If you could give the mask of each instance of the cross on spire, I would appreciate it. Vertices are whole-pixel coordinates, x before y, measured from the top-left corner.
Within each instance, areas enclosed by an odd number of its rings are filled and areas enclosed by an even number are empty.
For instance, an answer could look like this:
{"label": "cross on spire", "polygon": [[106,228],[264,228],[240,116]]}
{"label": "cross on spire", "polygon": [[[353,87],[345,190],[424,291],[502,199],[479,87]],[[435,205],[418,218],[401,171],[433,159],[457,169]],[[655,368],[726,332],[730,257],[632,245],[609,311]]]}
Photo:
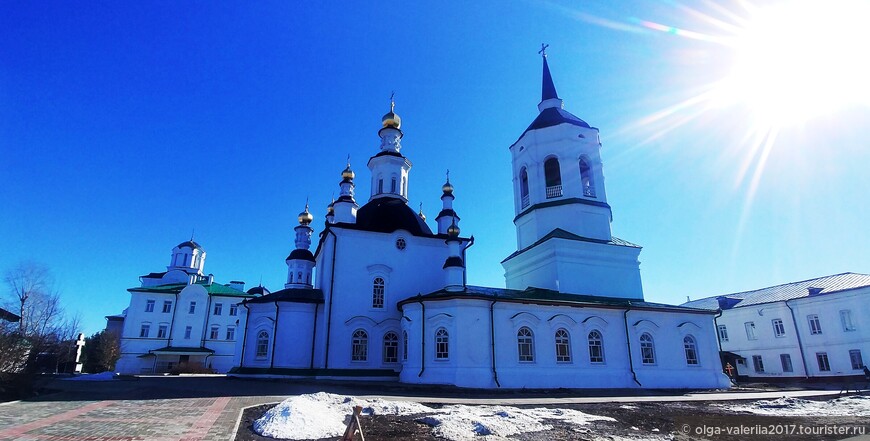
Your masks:
{"label": "cross on spire", "polygon": [[393,90],[390,97],[391,107],[390,111],[393,112],[395,104],[394,99],[395,92]]}
{"label": "cross on spire", "polygon": [[537,52],[543,56],[541,57],[547,57],[546,50],[549,46],[550,45],[542,43],[541,45],[541,49]]}

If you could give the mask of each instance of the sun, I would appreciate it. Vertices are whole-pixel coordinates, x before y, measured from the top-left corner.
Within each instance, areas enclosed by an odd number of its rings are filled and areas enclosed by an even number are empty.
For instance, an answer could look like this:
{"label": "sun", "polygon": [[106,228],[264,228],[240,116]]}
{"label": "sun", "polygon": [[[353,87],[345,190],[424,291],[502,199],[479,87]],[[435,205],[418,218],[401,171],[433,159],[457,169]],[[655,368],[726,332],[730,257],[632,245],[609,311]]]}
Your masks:
{"label": "sun", "polygon": [[773,129],[806,123],[816,117],[831,114],[850,105],[870,105],[870,27],[866,23],[866,17],[870,16],[870,1],[806,1],[796,0],[760,7],[746,6],[750,18],[728,42],[733,46],[735,57],[731,70],[715,87],[720,104],[738,104],[746,107],[757,124]]}

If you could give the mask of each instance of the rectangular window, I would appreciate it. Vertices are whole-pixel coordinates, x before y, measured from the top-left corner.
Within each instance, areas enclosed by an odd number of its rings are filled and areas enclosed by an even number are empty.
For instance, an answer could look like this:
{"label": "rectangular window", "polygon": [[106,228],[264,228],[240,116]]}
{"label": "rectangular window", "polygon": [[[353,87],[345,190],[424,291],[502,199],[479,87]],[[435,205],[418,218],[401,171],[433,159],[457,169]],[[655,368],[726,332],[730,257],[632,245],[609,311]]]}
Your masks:
{"label": "rectangular window", "polygon": [[383,192],[383,179],[379,179],[378,182],[378,194],[384,193]]}
{"label": "rectangular window", "polygon": [[745,326],[746,335],[748,340],[756,340],[757,338],[756,334],[756,330],[754,322],[745,322],[744,326]]}
{"label": "rectangular window", "polygon": [[780,354],[780,356],[782,367],[783,372],[793,372],[793,368],[790,356],[790,354]]}
{"label": "rectangular window", "polygon": [[150,324],[146,323],[141,324],[140,332],[140,336],[141,338],[145,338],[149,337],[150,329]]}
{"label": "rectangular window", "polygon": [[192,330],[192,326],[188,326],[185,328],[184,339],[190,339],[191,337]]}
{"label": "rectangular window", "polygon": [[850,350],[849,352],[852,370],[862,370],[864,367],[861,351],[856,349],[857,350]]}
{"label": "rectangular window", "polygon": [[822,334],[822,331],[818,315],[813,314],[807,316],[808,321],[811,334],[815,335],[818,334]]}
{"label": "rectangular window", "polygon": [[397,189],[397,183],[396,178],[392,178],[391,181],[391,193],[396,193]]}
{"label": "rectangular window", "polygon": [[236,304],[232,304],[231,306],[230,304],[229,315],[232,316],[237,316],[238,314],[238,305]]}
{"label": "rectangular window", "polygon": [[830,371],[830,367],[828,357],[825,351],[816,353],[819,370],[824,372],[826,371]]}
{"label": "rectangular window", "polygon": [[841,322],[844,332],[848,332],[857,330],[852,320],[852,315],[850,310],[841,310],[840,313]]}
{"label": "rectangular window", "polygon": [[774,332],[775,337],[781,337],[785,336],[785,331],[783,321],[780,319],[773,319],[772,324]]}
{"label": "rectangular window", "polygon": [[172,305],[172,301],[171,301],[168,300],[163,302],[163,307],[162,312],[165,313],[170,313],[171,311]]}
{"label": "rectangular window", "polygon": [[762,357],[759,355],[754,355],[752,356],[753,362],[753,364],[755,372],[760,373],[764,373],[764,367]]}
{"label": "rectangular window", "polygon": [[161,324],[160,326],[159,324],[157,338],[165,338],[167,337],[168,325],[164,324]]}
{"label": "rectangular window", "polygon": [[216,326],[212,326],[210,331],[209,338],[213,340],[214,340],[218,339],[219,331],[219,326],[214,325]]}
{"label": "rectangular window", "polygon": [[189,306],[189,310],[188,314],[194,314],[195,312],[196,307],[196,303],[195,301],[191,301]]}
{"label": "rectangular window", "polygon": [[213,315],[221,315],[222,313],[222,303],[215,303],[213,310]]}
{"label": "rectangular window", "polygon": [[718,333],[721,341],[729,341],[727,329],[726,325],[718,325],[717,330],[718,328]]}
{"label": "rectangular window", "polygon": [[145,312],[153,312],[154,310],[155,304],[155,300],[147,300],[146,303]]}
{"label": "rectangular window", "polygon": [[235,339],[235,327],[229,326],[231,327],[227,327],[226,334],[226,340],[230,341],[234,341]]}

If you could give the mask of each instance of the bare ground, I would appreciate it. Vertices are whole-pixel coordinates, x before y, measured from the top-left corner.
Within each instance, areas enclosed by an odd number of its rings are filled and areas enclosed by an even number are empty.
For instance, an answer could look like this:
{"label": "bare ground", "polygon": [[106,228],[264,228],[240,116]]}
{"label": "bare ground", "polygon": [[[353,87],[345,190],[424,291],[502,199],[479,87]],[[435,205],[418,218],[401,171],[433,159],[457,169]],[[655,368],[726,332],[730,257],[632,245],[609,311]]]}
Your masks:
{"label": "bare ground", "polygon": [[[616,403],[570,404],[555,406],[516,406],[521,407],[553,407],[574,409],[590,414],[613,417],[617,422],[596,421],[584,426],[577,426],[557,421],[549,422],[553,430],[520,434],[509,438],[524,441],[599,440],[618,439],[732,440],[838,440],[861,434],[860,430],[864,429],[864,434],[870,434],[870,421],[863,417],[780,417],[731,412],[719,406],[723,403],[701,402],[645,402],[641,403]],[[431,434],[431,427],[416,421],[416,416],[392,416],[377,415],[361,417],[366,441],[391,440],[424,441],[436,441],[441,439]],[[273,439],[257,435],[251,428],[252,423],[273,405],[265,405],[248,409],[244,412],[236,439],[242,441],[260,441]],[[856,433],[836,433],[837,427],[860,431]],[[322,439],[332,441],[341,439],[337,437]],[[742,429],[744,433],[732,433]],[[799,433],[802,429],[811,433]],[[435,408],[440,405],[426,404]]]}

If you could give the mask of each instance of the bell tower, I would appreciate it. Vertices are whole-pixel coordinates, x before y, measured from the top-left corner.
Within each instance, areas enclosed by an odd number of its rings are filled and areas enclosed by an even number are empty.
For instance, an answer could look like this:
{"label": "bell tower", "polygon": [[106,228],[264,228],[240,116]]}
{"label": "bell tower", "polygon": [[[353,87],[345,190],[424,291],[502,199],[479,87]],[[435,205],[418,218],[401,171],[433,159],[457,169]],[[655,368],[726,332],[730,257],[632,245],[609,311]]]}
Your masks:
{"label": "bell tower", "polygon": [[642,298],[638,261],[639,247],[611,236],[612,211],[606,196],[598,129],[563,109],[563,100],[557,94],[548,63],[546,46],[542,45],[542,96],[538,108],[539,114],[511,147],[517,251],[503,261],[508,289],[524,289],[531,286],[579,294],[634,298]]}

